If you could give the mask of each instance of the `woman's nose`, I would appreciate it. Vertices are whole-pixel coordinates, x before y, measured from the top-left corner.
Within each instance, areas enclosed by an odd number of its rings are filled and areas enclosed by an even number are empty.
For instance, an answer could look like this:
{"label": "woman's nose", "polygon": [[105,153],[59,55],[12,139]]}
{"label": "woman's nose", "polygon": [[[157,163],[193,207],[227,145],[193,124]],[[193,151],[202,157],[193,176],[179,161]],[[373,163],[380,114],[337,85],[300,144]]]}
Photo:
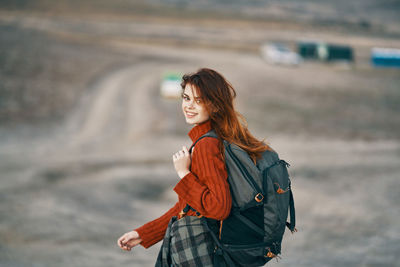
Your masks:
{"label": "woman's nose", "polygon": [[190,108],[193,108],[194,106],[194,101],[192,100],[190,101],[189,101],[187,106]]}

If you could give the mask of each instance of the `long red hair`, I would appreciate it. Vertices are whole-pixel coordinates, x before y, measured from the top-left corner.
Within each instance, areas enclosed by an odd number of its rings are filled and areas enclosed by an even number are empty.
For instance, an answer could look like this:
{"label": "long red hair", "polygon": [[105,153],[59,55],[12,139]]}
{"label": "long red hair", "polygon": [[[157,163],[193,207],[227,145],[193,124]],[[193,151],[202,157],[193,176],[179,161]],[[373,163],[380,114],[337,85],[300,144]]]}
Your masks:
{"label": "long red hair", "polygon": [[[247,123],[244,117],[234,109],[233,101],[236,96],[236,92],[231,84],[219,73],[214,70],[207,68],[201,68],[196,72],[183,75],[181,86],[184,91],[187,84],[189,84],[196,89],[197,94],[202,100],[210,117],[212,127],[220,138],[229,142],[237,145],[247,152],[255,164],[258,158],[260,158],[262,153],[267,150],[272,150],[264,141],[260,141],[253,136],[249,131],[247,127]],[[220,149],[223,154],[223,145],[221,141]]]}

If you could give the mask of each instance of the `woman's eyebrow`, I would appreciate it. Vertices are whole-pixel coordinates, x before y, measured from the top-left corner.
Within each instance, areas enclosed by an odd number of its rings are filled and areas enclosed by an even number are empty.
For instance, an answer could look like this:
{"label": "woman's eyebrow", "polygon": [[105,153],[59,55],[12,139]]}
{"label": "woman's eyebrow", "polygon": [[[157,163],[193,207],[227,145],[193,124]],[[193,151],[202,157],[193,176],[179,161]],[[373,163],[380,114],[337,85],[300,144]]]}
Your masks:
{"label": "woman's eyebrow", "polygon": [[[182,93],[182,97],[183,96],[190,98],[190,96],[185,93]],[[194,97],[195,100],[200,100],[203,98],[199,97]]]}

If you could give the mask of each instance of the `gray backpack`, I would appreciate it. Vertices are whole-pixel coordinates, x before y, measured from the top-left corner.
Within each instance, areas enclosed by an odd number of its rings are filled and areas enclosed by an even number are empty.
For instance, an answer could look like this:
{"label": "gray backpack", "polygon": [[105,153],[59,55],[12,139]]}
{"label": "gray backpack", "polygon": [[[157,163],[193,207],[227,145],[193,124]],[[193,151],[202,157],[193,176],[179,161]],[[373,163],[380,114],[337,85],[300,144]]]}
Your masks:
{"label": "gray backpack", "polygon": [[[295,212],[293,196],[289,176],[287,169],[290,165],[279,158],[277,153],[273,151],[265,151],[255,165],[247,153],[235,144],[231,144],[224,140],[225,160],[232,199],[232,208],[229,217],[221,222],[204,217],[203,222],[208,228],[215,243],[214,266],[262,266],[273,258],[278,257],[281,252],[281,244],[286,225],[293,234],[295,230]],[[191,146],[190,151],[198,141],[205,137],[218,138],[216,132],[212,130],[202,136]],[[290,223],[286,221],[290,210]],[[194,209],[187,205],[184,210]]]}

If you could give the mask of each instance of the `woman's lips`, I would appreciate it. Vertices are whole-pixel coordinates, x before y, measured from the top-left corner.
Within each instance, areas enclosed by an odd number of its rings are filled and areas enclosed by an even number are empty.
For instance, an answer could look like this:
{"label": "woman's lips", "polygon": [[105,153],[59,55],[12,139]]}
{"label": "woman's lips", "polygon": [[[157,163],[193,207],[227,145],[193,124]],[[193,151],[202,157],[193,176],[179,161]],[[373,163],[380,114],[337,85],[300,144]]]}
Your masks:
{"label": "woman's lips", "polygon": [[187,112],[186,111],[186,116],[189,118],[191,118],[197,115],[197,113]]}

